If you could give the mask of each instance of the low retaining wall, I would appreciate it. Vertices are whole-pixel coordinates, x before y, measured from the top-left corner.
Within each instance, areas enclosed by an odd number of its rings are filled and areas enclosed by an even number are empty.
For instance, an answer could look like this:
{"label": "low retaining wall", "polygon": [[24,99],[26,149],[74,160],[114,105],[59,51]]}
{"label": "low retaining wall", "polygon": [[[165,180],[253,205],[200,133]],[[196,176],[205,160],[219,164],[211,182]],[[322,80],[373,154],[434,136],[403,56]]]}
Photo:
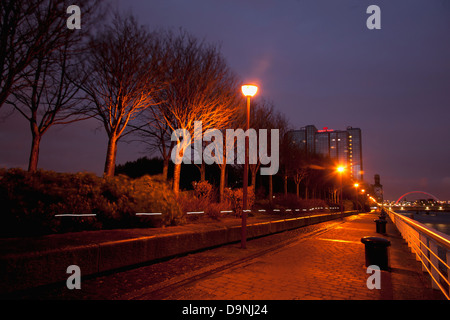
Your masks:
{"label": "low retaining wall", "polygon": [[[0,294],[3,294],[49,284],[66,281],[70,275],[66,273],[67,267],[71,265],[76,265],[80,267],[82,276],[91,275],[102,272],[153,261],[159,259],[165,258],[240,241],[241,237],[241,226],[219,228],[203,232],[192,232],[144,237],[118,241],[102,242],[96,244],[23,254],[10,254],[6,256],[0,257]],[[248,239],[264,236],[305,226],[352,215],[356,212],[346,212],[342,214],[324,214],[313,216],[280,220],[253,224],[247,226]]]}

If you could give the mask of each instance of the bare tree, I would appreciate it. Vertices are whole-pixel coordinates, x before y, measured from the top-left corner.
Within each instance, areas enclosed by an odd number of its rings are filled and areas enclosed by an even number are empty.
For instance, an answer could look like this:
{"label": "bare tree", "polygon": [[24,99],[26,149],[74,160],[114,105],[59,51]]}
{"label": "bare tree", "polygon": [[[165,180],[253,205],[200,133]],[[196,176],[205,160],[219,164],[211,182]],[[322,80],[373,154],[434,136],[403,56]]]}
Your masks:
{"label": "bare tree", "polygon": [[159,111],[155,108],[147,108],[138,119],[138,124],[131,124],[130,127],[134,132],[135,140],[147,146],[147,151],[151,153],[156,151],[163,157],[163,176],[166,181],[168,178],[168,170],[171,153],[174,146],[174,141],[171,141],[171,131],[166,122],[157,121],[156,119],[162,118],[154,113]]}
{"label": "bare tree", "polygon": [[[51,35],[45,35],[52,46],[45,49],[37,50],[30,60],[29,65],[25,66],[17,75],[20,80],[11,84],[11,93],[5,102],[21,114],[29,123],[32,136],[32,141],[28,169],[31,172],[37,171],[40,143],[42,138],[52,125],[66,124],[83,119],[83,112],[77,107],[81,106],[78,86],[74,82],[74,78],[78,81],[82,81],[74,71],[78,63],[86,32],[82,31],[73,31],[61,26],[62,21],[66,21],[65,11],[60,10],[64,2],[50,1],[40,3],[31,1],[37,5],[33,7],[24,7],[34,10],[27,19],[27,24],[37,24],[34,28],[50,28]],[[90,1],[87,5],[85,15],[85,23],[92,27],[91,20],[95,13],[95,9]],[[14,52],[14,45],[10,45],[7,51]],[[18,33],[26,27],[20,25]],[[52,30],[60,26],[62,29]],[[28,50],[34,50],[31,46]],[[43,47],[49,44],[45,43]]]}
{"label": "bare tree", "polygon": [[[66,0],[1,0],[0,6],[0,107],[4,104],[13,90],[17,90],[30,84],[23,80],[24,75],[34,70],[28,68],[36,56],[44,56],[64,45],[64,40],[66,36],[64,30],[67,30],[66,23],[68,17],[66,10],[73,2]],[[83,1],[83,24],[88,17],[90,12],[98,8],[101,1]]]}
{"label": "bare tree", "polygon": [[126,129],[130,121],[134,120],[142,111],[155,104],[153,97],[164,85],[161,79],[160,64],[162,54],[159,35],[155,32],[151,33],[137,23],[133,17],[120,17],[117,13],[112,22],[94,36],[90,43],[90,49],[86,61],[86,70],[89,74],[89,79],[83,87],[93,105],[93,111],[95,116],[103,125],[108,137],[108,144],[104,170],[104,176],[114,176],[118,140],[126,134]]}
{"label": "bare tree", "polygon": [[[206,44],[189,35],[185,32],[181,31],[178,35],[168,32],[165,37],[166,41],[165,49],[166,55],[166,78],[169,84],[165,89],[160,91],[156,96],[159,112],[155,114],[159,116],[158,121],[165,122],[173,131],[180,129],[189,131],[192,141],[183,141],[183,146],[178,156],[183,157],[186,147],[190,145],[196,135],[201,135],[209,129],[223,129],[233,122],[239,111],[238,95],[239,91],[236,78],[229,69],[216,46]],[[181,164],[175,164],[173,186],[174,193],[178,194],[181,168]],[[202,132],[193,133],[196,120],[202,123]]]}
{"label": "bare tree", "polygon": [[[278,112],[275,117],[275,128],[279,129],[280,143],[279,151],[280,163],[280,172],[283,177],[284,185],[284,192],[287,196],[287,184],[290,171],[291,163],[296,160],[291,154],[293,143],[292,139],[290,135],[290,127],[289,122],[284,114]],[[270,180],[270,185],[272,184]]]}
{"label": "bare tree", "polygon": [[32,135],[32,142],[28,170],[32,172],[36,171],[38,163],[40,144],[42,137],[52,125],[67,124],[81,119],[80,117],[81,113],[75,107],[79,101],[77,97],[78,87],[73,84],[68,75],[71,64],[75,61],[70,59],[69,42],[63,47],[47,55],[39,53],[29,67],[34,70],[23,76],[24,83],[21,88],[13,91],[12,98],[7,100],[6,103],[11,105],[24,117],[28,120]]}
{"label": "bare tree", "polygon": [[301,157],[303,156],[303,152],[299,151],[297,146],[296,145],[297,150],[294,151],[299,159],[299,160],[292,170],[292,175],[294,179],[294,181],[296,185],[296,192],[297,198],[300,198],[299,190],[300,182],[304,180],[307,177],[308,173],[308,168],[302,165]]}
{"label": "bare tree", "polygon": [[[220,170],[219,191],[219,201],[222,202],[224,201],[224,192],[226,184],[226,175],[228,163],[227,162],[227,150],[233,148],[235,157],[236,158],[238,157],[237,148],[235,143],[235,139],[227,139],[227,134],[226,130],[221,130],[222,136],[223,149],[221,154],[218,153],[214,155],[216,161],[215,161],[218,166]],[[240,121],[236,121],[233,123],[231,123],[227,129],[239,129],[239,123],[243,123]]]}
{"label": "bare tree", "polygon": [[308,157],[305,157],[301,166],[301,167],[307,169],[303,178],[303,183],[305,187],[305,199],[314,198],[317,196],[317,193],[323,193],[329,186],[333,176],[332,172],[334,167],[330,158],[319,154],[309,154]]}
{"label": "bare tree", "polygon": [[[256,131],[257,137],[259,137],[260,129],[264,129],[271,130],[274,126],[274,107],[273,103],[266,100],[267,99],[262,99],[255,104],[251,110],[250,127]],[[256,164],[249,164],[251,175],[251,184],[256,192],[256,175],[261,165],[259,157],[258,156]]]}

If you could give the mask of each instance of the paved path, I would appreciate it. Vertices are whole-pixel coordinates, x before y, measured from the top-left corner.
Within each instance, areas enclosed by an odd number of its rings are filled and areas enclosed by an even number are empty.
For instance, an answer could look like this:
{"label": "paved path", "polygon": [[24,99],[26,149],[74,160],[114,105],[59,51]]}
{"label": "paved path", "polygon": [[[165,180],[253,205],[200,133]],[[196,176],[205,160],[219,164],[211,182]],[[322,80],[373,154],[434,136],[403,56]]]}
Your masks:
{"label": "paved path", "polygon": [[432,289],[427,275],[423,274],[419,263],[415,259],[393,224],[389,220],[385,237],[391,241],[390,254],[391,272],[381,271],[381,290],[369,290],[365,284],[370,275],[366,273],[364,247],[360,240],[364,236],[381,236],[375,232],[376,214],[360,214],[350,217],[321,223],[248,241],[246,250],[240,249],[240,244],[232,244],[179,257],[140,267],[82,279],[81,290],[68,290],[65,284],[37,289],[18,294],[15,299],[64,300],[108,300],[113,299],[126,300],[130,299],[153,300],[249,300],[334,299],[369,300],[383,299],[390,300],[432,300],[445,299],[440,292]]}
{"label": "paved path", "polygon": [[377,299],[390,300],[408,299],[427,300],[444,299],[440,292],[433,290],[427,276],[422,273],[419,263],[415,260],[393,224],[389,221],[387,225],[387,234],[383,236],[392,242],[389,250],[391,271],[381,271],[381,289],[368,290],[366,283],[369,275],[365,266],[365,249],[360,240],[363,236],[381,236],[375,232],[375,224],[373,220],[377,218],[377,214],[369,213],[350,217],[328,229],[302,236],[295,241],[284,247],[185,285],[145,293],[133,298],[142,299],[201,300],[254,300],[332,299],[373,300]]}

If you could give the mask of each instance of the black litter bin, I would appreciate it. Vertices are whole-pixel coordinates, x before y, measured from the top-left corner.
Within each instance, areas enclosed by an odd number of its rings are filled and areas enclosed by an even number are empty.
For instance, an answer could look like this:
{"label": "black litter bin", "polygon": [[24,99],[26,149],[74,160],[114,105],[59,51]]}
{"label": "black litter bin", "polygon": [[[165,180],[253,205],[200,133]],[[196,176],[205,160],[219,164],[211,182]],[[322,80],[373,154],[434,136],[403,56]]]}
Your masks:
{"label": "black litter bin", "polygon": [[387,221],[383,219],[378,219],[373,221],[376,223],[376,232],[381,234],[385,234],[386,232],[386,227]]}
{"label": "black litter bin", "polygon": [[361,242],[365,245],[365,263],[366,267],[371,266],[369,265],[374,265],[378,266],[382,270],[389,270],[389,259],[388,248],[390,245],[390,241],[384,238],[368,236],[361,238]]}

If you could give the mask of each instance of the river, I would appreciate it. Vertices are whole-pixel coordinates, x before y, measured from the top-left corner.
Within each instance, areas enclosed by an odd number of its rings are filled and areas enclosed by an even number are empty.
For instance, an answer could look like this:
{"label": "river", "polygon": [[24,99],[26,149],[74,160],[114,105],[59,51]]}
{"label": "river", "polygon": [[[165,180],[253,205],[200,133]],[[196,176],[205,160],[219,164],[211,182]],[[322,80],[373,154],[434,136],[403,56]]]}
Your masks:
{"label": "river", "polygon": [[450,212],[431,211],[427,213],[423,212],[418,213],[418,214],[414,211],[396,211],[397,213],[405,215],[409,217],[412,213],[415,220],[429,227],[446,234],[450,236]]}

